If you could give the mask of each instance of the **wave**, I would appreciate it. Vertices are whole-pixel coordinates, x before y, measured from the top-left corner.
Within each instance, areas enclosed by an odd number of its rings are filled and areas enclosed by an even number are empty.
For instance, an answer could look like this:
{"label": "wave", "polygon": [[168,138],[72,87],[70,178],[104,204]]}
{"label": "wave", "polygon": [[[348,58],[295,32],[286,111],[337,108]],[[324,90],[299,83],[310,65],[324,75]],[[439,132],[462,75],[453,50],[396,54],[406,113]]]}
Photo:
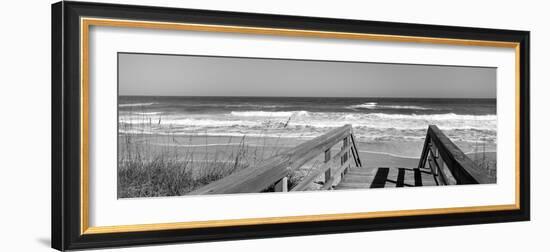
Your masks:
{"label": "wave", "polygon": [[355,105],[348,106],[345,108],[355,109],[360,108],[364,108],[371,109],[376,107],[377,106],[377,102],[368,102],[370,103],[366,103]]}
{"label": "wave", "polygon": [[158,103],[129,103],[127,104],[120,104],[117,106],[122,107],[135,107],[148,106],[153,105]]}
{"label": "wave", "polygon": [[405,105],[407,106],[399,105],[378,105],[378,103],[374,102],[368,102],[370,103],[366,103],[355,105],[347,106],[346,108],[354,110],[359,109],[379,109],[377,108],[386,109],[400,109],[407,110],[405,109],[412,110],[432,110],[434,109],[419,106],[415,106]]}
{"label": "wave", "polygon": [[119,122],[129,124],[150,124],[170,126],[229,127],[264,127],[285,125],[285,127],[294,128],[298,127],[305,128],[327,128],[338,127],[344,124],[350,124],[359,129],[391,129],[408,130],[425,129],[431,124],[437,125],[440,129],[453,130],[496,130],[497,115],[458,115],[453,113],[424,115],[406,114],[395,114],[373,113],[368,114],[335,112],[331,113],[312,113],[304,111],[281,111],[277,112],[255,111],[234,112],[234,111],[224,116],[216,115],[207,116],[175,115],[152,116],[147,118],[137,115],[127,115],[119,117]]}
{"label": "wave", "polygon": [[195,103],[197,104],[189,103],[181,104],[166,102],[167,103],[162,103],[163,105],[170,106],[192,107],[213,107],[234,108],[244,108],[248,107],[255,108],[281,108],[290,107],[293,105],[279,104],[267,104],[245,103],[236,104],[220,103]]}
{"label": "wave", "polygon": [[228,107],[226,108],[236,107],[240,108],[245,107],[249,107],[272,108],[280,108],[291,107],[291,105],[271,105],[259,104],[255,104],[249,103],[251,104],[221,104],[218,106]]}
{"label": "wave", "polygon": [[384,108],[399,109],[422,110],[434,110],[432,109],[419,106],[409,106],[391,105],[384,105],[380,107]]}
{"label": "wave", "polygon": [[263,117],[267,119],[273,118],[306,117],[311,118],[316,117],[321,118],[325,117],[326,118],[331,117],[334,119],[346,119],[350,120],[373,119],[410,120],[424,120],[431,121],[454,120],[472,120],[491,121],[496,120],[497,116],[495,115],[461,115],[453,113],[437,114],[397,114],[375,113],[354,113],[332,112],[319,112],[297,111],[231,111],[229,115],[237,117]]}
{"label": "wave", "polygon": [[310,112],[306,111],[233,111],[229,114],[233,116],[244,117],[266,117],[270,118],[275,117],[282,117],[286,118],[300,116],[308,116]]}
{"label": "wave", "polygon": [[136,115],[150,116],[155,115],[160,115],[164,113],[160,112],[133,112],[132,110],[131,114]]}
{"label": "wave", "polygon": [[495,115],[459,115],[454,113],[417,115],[418,114],[396,114],[374,113],[369,114],[364,114],[372,117],[376,117],[386,119],[410,120],[426,120],[431,121],[454,120],[466,120],[487,121],[491,121],[496,120],[497,116]]}
{"label": "wave", "polygon": [[268,137],[310,138],[324,133],[333,128],[348,124],[352,125],[357,138],[367,141],[383,142],[388,141],[421,141],[425,136],[428,125],[435,124],[453,140],[471,142],[481,141],[486,142],[496,142],[497,115],[461,115],[452,113],[420,115],[412,114],[358,113],[330,112],[284,111],[259,111],[234,111],[224,114],[187,114],[137,115],[133,113],[121,114],[119,118],[120,132],[133,134],[200,135]]}

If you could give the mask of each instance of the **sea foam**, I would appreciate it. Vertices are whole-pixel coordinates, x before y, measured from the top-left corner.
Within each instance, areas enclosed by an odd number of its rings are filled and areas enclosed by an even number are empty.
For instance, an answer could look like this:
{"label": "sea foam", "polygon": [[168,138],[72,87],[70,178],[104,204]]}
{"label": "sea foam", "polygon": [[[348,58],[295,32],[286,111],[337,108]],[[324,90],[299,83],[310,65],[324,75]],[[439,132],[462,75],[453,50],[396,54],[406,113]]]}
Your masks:
{"label": "sea foam", "polygon": [[366,103],[348,106],[346,108],[354,110],[361,109],[367,109],[371,110],[378,109],[385,109],[416,110],[433,110],[433,109],[420,106],[404,105],[380,105],[376,102],[370,102]]}

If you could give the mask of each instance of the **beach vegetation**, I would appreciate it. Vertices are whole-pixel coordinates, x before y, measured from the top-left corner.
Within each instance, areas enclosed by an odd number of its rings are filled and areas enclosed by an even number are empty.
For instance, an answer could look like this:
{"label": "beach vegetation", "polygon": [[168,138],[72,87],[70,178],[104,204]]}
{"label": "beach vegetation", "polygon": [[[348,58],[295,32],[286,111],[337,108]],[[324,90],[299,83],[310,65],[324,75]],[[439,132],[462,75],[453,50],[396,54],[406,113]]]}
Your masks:
{"label": "beach vegetation", "polygon": [[[157,121],[144,117],[136,120],[140,123],[133,122],[129,123],[119,122],[119,147],[117,181],[117,198],[178,196],[186,194],[201,187],[218,180],[245,168],[257,166],[268,156],[276,155],[286,147],[279,143],[279,139],[275,139],[275,146],[267,142],[266,137],[260,137],[260,145],[251,146],[247,141],[247,136],[237,137],[229,137],[226,146],[232,146],[228,148],[209,148],[209,134],[190,134],[186,136],[175,136],[170,126],[162,131],[169,133],[161,135],[147,134],[147,129],[159,127]],[[305,174],[299,171],[289,174],[289,188],[297,184]],[[181,147],[184,137],[186,143],[193,143],[199,141],[204,141],[203,149]],[[290,117],[286,124],[270,126],[271,127],[287,127]],[[264,190],[264,192],[273,192],[273,185]],[[162,143],[159,147],[158,143]]]}

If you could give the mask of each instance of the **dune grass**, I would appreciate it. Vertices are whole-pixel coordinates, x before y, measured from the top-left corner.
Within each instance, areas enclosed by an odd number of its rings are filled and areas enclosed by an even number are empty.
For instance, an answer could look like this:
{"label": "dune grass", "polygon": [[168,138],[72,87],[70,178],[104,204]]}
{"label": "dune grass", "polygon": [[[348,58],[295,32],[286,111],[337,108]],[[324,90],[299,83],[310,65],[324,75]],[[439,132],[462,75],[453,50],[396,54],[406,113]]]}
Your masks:
{"label": "dune grass", "polygon": [[[172,134],[160,136],[145,133],[145,129],[157,127],[149,118],[140,119],[141,124],[129,123],[119,123],[119,145],[117,187],[117,198],[158,197],[184,195],[203,186],[223,178],[242,169],[259,165],[266,157],[280,153],[284,146],[268,146],[264,138],[262,145],[253,147],[247,144],[247,137],[243,135],[240,139],[229,138],[228,145],[234,140],[238,140],[238,145],[232,148],[216,149],[208,149],[208,134],[187,136],[189,142],[200,139],[205,142],[204,149],[199,152],[190,148],[178,148],[178,139],[182,139]],[[303,179],[303,172],[292,172],[289,176],[289,189]],[[161,147],[153,146],[152,142],[162,142],[166,143]],[[266,188],[263,192],[273,192],[273,185]],[[277,138],[275,145],[279,143]]]}
{"label": "dune grass", "polygon": [[485,142],[476,142],[474,146],[474,153],[469,155],[472,160],[479,169],[485,170],[488,174],[490,183],[496,183],[497,177],[497,159],[496,152],[488,152],[487,147]]}
{"label": "dune grass", "polygon": [[[151,140],[155,140],[153,136],[142,136],[138,134],[122,134],[124,147],[119,149],[118,173],[117,184],[119,198],[174,196],[183,195],[205,185],[227,176],[241,169],[251,166],[249,148],[245,143],[245,136],[238,147],[228,154],[218,151],[211,153],[206,152],[200,161],[194,159],[198,154],[190,150],[181,151],[175,145],[162,147],[159,151],[152,151]],[[147,139],[140,143],[139,139]],[[175,137],[170,141],[176,141]]]}

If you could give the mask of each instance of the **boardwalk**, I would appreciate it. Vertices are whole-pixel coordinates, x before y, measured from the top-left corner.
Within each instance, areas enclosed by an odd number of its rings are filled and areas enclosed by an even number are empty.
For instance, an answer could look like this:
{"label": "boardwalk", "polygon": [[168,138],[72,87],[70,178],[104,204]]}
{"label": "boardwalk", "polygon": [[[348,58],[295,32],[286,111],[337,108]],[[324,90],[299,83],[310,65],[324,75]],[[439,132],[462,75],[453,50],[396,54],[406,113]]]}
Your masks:
{"label": "boardwalk", "polygon": [[[361,160],[351,125],[345,125],[266,160],[259,166],[241,170],[190,193],[199,195],[206,194],[243,193],[260,192],[270,187],[279,192],[298,191],[308,190],[313,183],[320,183],[323,190],[362,189],[400,187],[435,186],[458,184],[471,184],[488,183],[488,172],[479,168],[445,135],[434,124],[428,127],[423,149],[417,167],[369,167],[368,160]],[[287,180],[291,173],[321,155],[324,160],[323,165],[303,178],[290,189]],[[332,152],[333,146],[341,146],[337,154]]]}
{"label": "boardwalk", "polygon": [[368,168],[352,168],[334,188],[335,190],[348,189],[375,188],[404,187],[427,186],[436,186],[437,184],[435,177],[429,168],[402,168],[390,167]]}

